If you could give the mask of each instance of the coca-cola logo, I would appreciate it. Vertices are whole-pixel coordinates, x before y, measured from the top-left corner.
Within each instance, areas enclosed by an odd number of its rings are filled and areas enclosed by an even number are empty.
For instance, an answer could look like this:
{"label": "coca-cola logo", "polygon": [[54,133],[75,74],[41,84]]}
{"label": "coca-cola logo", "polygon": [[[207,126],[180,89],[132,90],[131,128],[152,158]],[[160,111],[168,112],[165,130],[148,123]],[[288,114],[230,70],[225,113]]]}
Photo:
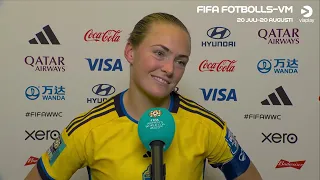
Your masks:
{"label": "coca-cola logo", "polygon": [[24,166],[33,165],[31,164],[36,164],[39,159],[39,158],[31,156],[30,156],[28,160],[27,161]]}
{"label": "coca-cola logo", "polygon": [[276,167],[274,168],[287,168],[289,167],[294,168],[300,170],[304,164],[306,160],[300,161],[295,161],[291,162],[281,159],[278,163]]}
{"label": "coca-cola logo", "polygon": [[88,41],[103,42],[119,42],[120,40],[120,36],[119,34],[123,31],[119,30],[108,30],[104,32],[95,32],[93,31],[95,30],[91,29],[87,31],[84,36],[84,40],[88,42]]}
{"label": "coca-cola logo", "polygon": [[200,63],[199,67],[199,71],[202,72],[208,71],[213,72],[234,72],[235,66],[234,64],[238,61],[234,60],[223,60],[220,62],[209,62],[208,60],[204,60]]}

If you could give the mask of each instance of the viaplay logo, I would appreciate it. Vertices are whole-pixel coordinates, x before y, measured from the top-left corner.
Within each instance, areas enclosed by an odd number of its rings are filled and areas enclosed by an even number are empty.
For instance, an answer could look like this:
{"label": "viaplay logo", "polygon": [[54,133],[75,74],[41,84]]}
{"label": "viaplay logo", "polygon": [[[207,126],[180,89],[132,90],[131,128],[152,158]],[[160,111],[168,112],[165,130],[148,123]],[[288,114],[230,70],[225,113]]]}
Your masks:
{"label": "viaplay logo", "polygon": [[313,10],[311,6],[306,5],[302,7],[301,10],[301,16],[302,14],[304,18],[299,19],[300,22],[303,23],[314,23],[315,20],[313,19],[308,18],[311,17],[313,13]]}
{"label": "viaplay logo", "polygon": [[259,61],[257,65],[257,69],[260,73],[265,74],[272,72],[276,74],[298,74],[298,60],[295,58],[277,58],[273,59],[263,59]]}
{"label": "viaplay logo", "polygon": [[300,43],[299,34],[299,29],[297,28],[287,28],[285,29],[281,28],[275,29],[271,28],[273,29],[260,29],[258,32],[258,37],[267,41],[267,44],[271,44],[273,45],[278,44],[276,45],[294,44],[298,44]]}
{"label": "viaplay logo", "polygon": [[66,96],[65,87],[61,86],[54,86],[50,85],[48,86],[28,86],[30,87],[26,88],[25,93],[26,98],[30,100],[37,100],[40,96],[42,100],[47,101],[56,101],[65,100],[65,94]]}
{"label": "viaplay logo", "polygon": [[237,42],[229,40],[224,40],[231,36],[231,32],[228,28],[224,27],[213,27],[208,30],[207,31],[207,36],[215,41],[202,41],[201,45],[203,46],[201,47],[235,47]]}

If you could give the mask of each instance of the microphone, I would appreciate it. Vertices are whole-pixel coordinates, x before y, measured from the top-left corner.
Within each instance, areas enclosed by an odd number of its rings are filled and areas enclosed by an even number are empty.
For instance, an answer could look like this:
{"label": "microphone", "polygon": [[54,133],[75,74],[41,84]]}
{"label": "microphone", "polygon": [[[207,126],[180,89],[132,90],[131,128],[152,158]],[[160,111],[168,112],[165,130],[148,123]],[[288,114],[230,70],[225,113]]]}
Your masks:
{"label": "microphone", "polygon": [[163,108],[151,108],[144,113],[140,119],[138,123],[138,131],[139,137],[142,143],[147,150],[151,152],[152,159],[151,170],[150,175],[151,173],[151,180],[165,180],[165,174],[166,176],[165,167],[163,163],[163,154],[170,146],[172,142],[175,132],[175,123],[172,115],[167,109]]}

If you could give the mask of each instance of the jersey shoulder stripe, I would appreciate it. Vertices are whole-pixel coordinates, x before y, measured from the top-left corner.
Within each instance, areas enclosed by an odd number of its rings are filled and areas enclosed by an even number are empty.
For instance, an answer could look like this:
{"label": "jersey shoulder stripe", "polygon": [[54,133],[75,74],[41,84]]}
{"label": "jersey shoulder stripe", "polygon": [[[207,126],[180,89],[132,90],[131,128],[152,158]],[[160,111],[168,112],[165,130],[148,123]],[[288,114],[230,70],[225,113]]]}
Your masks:
{"label": "jersey shoulder stripe", "polygon": [[68,132],[68,136],[69,136],[77,129],[88,122],[94,119],[105,115],[115,110],[114,102],[114,98],[110,98],[110,99],[104,102],[98,106],[90,110],[89,112],[84,115],[80,116],[76,118],[70,123],[66,129],[67,134]]}
{"label": "jersey shoulder stripe", "polygon": [[205,108],[194,101],[191,100],[183,96],[179,95],[180,99],[182,99],[188,102],[193,106],[196,106],[202,110],[210,114],[216,118],[220,121],[220,123],[224,125],[225,123],[220,117],[211,111]]}
{"label": "jersey shoulder stripe", "polygon": [[67,126],[66,129],[67,131],[73,126],[84,118],[88,116],[93,113],[94,113],[100,110],[102,106],[106,105],[108,103],[114,99],[112,98],[111,98],[106,101],[93,108],[89,111],[85,113],[81,114],[83,115],[78,116],[71,121]]}
{"label": "jersey shoulder stripe", "polygon": [[196,102],[186,98],[180,95],[179,94],[180,102],[180,107],[183,109],[192,113],[194,113],[206,118],[209,119],[214,122],[220,127],[223,129],[223,127],[225,124],[225,122],[218,116],[214,113],[208,110],[197,103]]}
{"label": "jersey shoulder stripe", "polygon": [[78,124],[72,129],[68,132],[68,136],[69,136],[78,128],[90,121],[99,117],[109,114],[109,113],[114,111],[116,110],[115,107],[111,107],[113,108],[100,112],[100,113],[95,115],[88,118],[86,118],[81,122]]}
{"label": "jersey shoulder stripe", "polygon": [[107,105],[105,104],[113,103],[114,99],[114,97],[113,97],[109,99],[104,102],[93,108],[89,111],[83,115],[81,115],[73,119],[66,128],[67,131],[69,131],[72,126],[73,126],[77,123],[90,115],[102,110]]}

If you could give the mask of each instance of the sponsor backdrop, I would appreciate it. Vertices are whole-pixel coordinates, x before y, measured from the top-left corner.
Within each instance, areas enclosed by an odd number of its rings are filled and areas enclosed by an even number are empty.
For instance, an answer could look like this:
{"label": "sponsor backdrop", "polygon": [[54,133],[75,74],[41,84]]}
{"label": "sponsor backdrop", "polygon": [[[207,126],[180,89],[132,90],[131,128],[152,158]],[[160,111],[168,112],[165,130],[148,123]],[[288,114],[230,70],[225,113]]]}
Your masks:
{"label": "sponsor backdrop", "polygon": [[[111,2],[97,1],[93,2],[51,1],[46,2],[36,1],[5,1],[0,3],[1,91],[1,102],[0,138],[1,142],[0,165],[0,180],[22,180],[40,157],[59,135],[61,131],[75,116],[95,106],[111,96],[128,88],[129,68],[123,52],[128,36],[136,22],[147,14],[160,11],[174,14],[184,22],[190,31],[192,39],[192,54],[185,75],[176,89],[180,93],[196,101],[225,119],[241,144],[254,162],[265,180],[319,180],[319,19],[319,2],[313,1],[289,2],[240,2],[235,3],[219,2],[146,2]],[[224,180],[220,171],[207,166],[204,179]],[[86,169],[81,169],[71,179],[88,180]],[[245,6],[240,9],[235,6]]]}

